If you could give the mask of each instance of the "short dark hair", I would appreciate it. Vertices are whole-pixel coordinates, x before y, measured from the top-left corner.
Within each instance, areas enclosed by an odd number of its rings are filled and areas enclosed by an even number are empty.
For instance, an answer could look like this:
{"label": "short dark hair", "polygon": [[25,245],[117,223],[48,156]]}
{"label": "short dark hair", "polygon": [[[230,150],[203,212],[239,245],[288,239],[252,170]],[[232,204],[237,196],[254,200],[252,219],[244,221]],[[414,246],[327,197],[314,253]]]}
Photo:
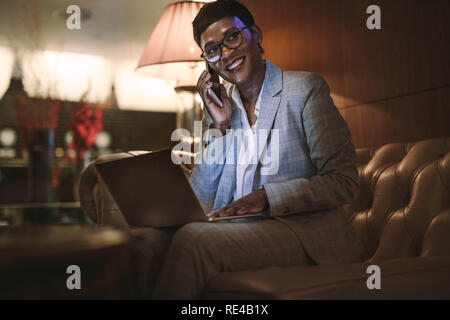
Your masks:
{"label": "short dark hair", "polygon": [[248,9],[242,4],[237,1],[233,0],[218,0],[218,1],[206,3],[200,10],[193,22],[193,30],[194,38],[199,47],[201,47],[201,42],[200,38],[202,33],[212,24],[228,16],[234,17],[238,17],[246,26],[250,27],[254,25],[254,19],[252,15]]}

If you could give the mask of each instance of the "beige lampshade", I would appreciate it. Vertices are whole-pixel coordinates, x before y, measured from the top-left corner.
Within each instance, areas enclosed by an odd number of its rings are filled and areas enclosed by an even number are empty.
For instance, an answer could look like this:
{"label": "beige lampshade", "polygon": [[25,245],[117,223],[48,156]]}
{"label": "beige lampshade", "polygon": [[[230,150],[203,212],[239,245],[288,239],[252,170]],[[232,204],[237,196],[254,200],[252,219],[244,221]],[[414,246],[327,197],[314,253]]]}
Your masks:
{"label": "beige lampshade", "polygon": [[204,4],[204,2],[190,1],[183,1],[170,4],[167,6],[149,39],[144,51],[139,61],[136,71],[139,75],[155,78],[160,78],[168,80],[177,80],[177,86],[184,86],[195,85],[202,68],[199,63],[202,59],[200,58],[201,52],[193,38],[192,23],[199,10]]}

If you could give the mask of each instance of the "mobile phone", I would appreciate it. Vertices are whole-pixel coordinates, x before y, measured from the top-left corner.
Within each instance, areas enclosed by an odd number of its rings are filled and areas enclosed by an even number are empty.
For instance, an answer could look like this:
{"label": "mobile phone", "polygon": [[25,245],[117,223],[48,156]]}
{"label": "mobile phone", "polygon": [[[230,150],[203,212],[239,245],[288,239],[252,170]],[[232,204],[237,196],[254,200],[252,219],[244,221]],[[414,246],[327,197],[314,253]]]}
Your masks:
{"label": "mobile phone", "polygon": [[218,74],[206,63],[207,69],[211,76],[211,82],[213,83],[212,88],[208,89],[208,93],[214,101],[217,104],[221,107],[223,107],[223,104],[220,98],[221,96],[220,86],[220,82]]}

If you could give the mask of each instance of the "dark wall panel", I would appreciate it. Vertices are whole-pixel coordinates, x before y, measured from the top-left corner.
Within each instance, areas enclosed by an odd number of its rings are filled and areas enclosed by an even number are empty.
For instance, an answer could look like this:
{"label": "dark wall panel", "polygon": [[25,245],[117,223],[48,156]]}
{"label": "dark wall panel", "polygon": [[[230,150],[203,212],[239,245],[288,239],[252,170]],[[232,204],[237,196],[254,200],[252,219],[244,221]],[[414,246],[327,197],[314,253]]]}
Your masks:
{"label": "dark wall panel", "polygon": [[263,44],[265,57],[284,69],[320,72],[330,85],[333,99],[349,125],[357,147],[377,146],[394,141],[413,141],[433,137],[450,136],[449,96],[450,76],[450,25],[447,15],[450,10],[450,0],[421,1],[417,0],[380,0],[375,3],[381,8],[381,30],[368,30],[366,26],[366,8],[374,2],[365,0],[283,0],[275,2],[268,0],[242,0],[253,13],[264,34]]}

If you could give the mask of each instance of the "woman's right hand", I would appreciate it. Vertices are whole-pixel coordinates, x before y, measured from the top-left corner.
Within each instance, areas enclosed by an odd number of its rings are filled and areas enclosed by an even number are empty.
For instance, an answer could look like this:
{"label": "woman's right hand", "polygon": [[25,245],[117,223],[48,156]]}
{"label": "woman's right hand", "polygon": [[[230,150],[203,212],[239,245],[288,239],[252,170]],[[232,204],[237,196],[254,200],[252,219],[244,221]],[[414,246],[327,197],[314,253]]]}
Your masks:
{"label": "woman's right hand", "polygon": [[212,88],[213,83],[211,81],[211,77],[210,73],[205,70],[201,75],[198,80],[197,85],[197,90],[201,97],[204,105],[207,110],[213,121],[212,127],[220,130],[224,135],[227,128],[228,130],[231,125],[231,115],[232,111],[231,104],[223,84],[220,85],[221,97],[223,107],[217,105],[209,94],[208,89]]}

